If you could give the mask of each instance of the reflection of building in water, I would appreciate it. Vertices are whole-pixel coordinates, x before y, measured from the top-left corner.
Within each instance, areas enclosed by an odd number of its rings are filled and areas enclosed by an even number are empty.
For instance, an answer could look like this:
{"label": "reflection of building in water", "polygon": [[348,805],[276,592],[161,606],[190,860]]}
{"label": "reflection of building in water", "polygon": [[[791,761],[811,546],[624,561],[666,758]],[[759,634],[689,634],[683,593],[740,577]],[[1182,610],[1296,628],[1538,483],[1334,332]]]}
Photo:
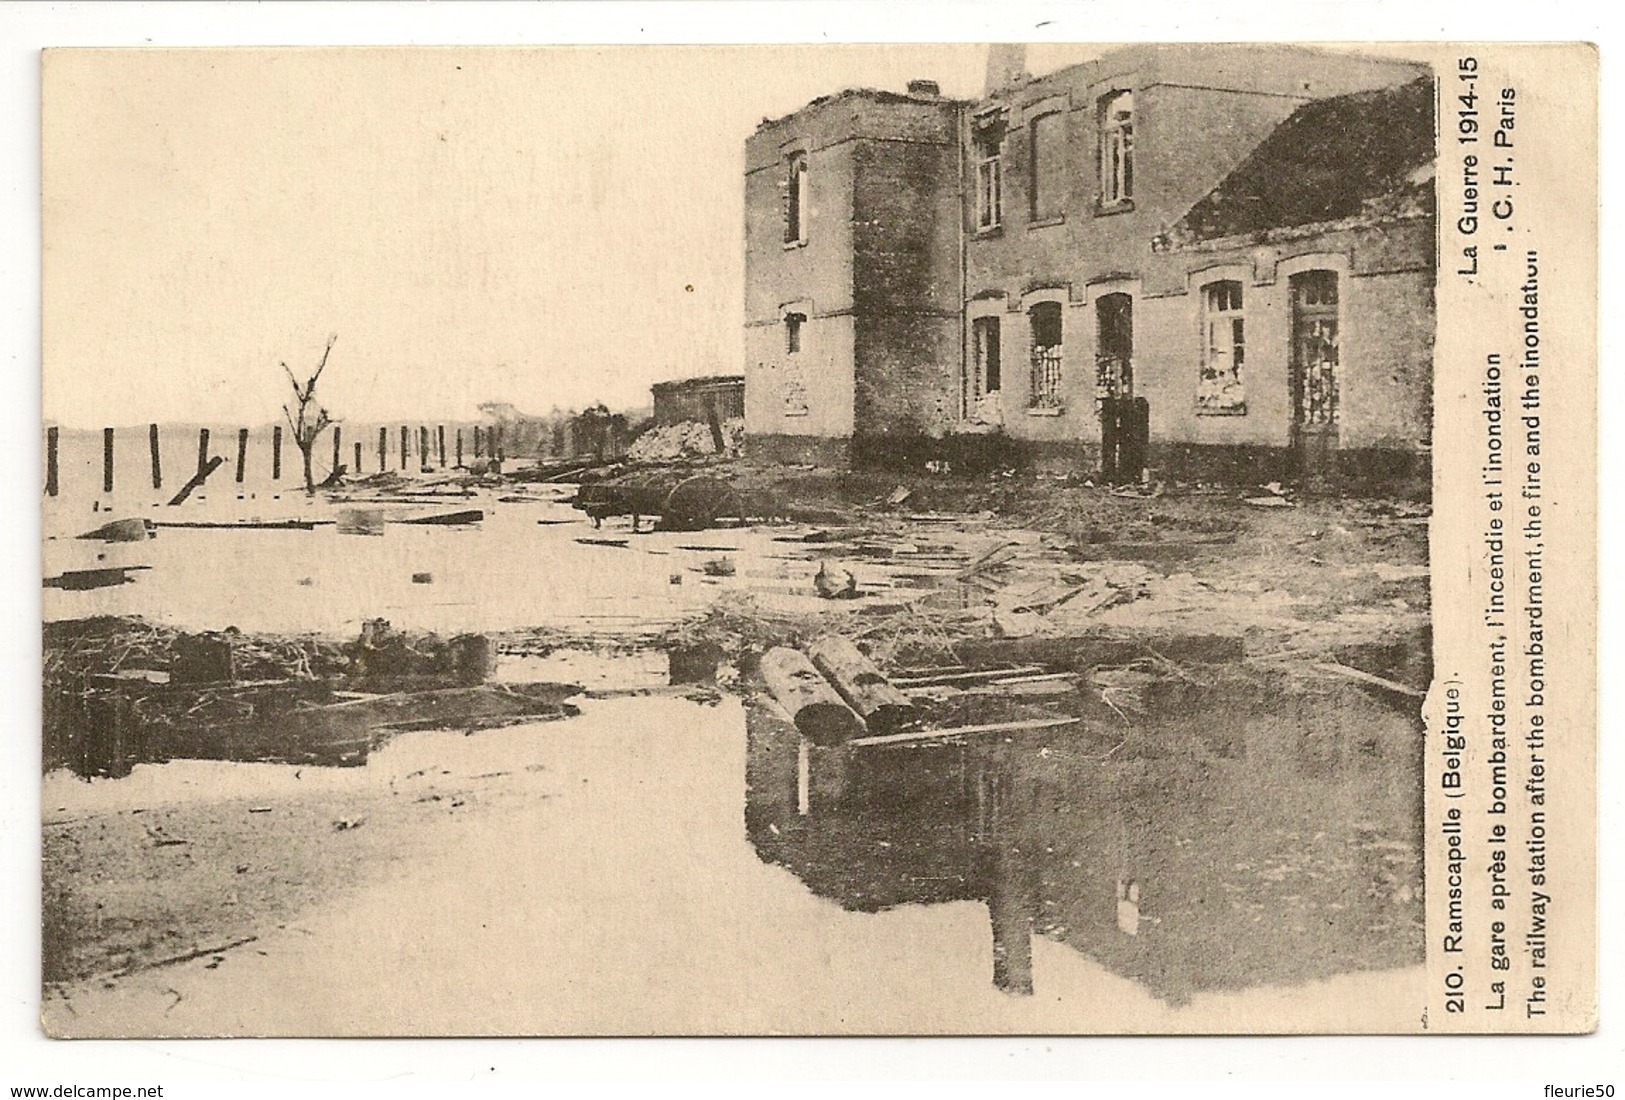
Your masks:
{"label": "reflection of building in water", "polygon": [[1032,991],[1032,932],[1061,941],[1176,1004],[1201,991],[1309,981],[1345,972],[1416,964],[1422,960],[1420,722],[1379,690],[1335,682],[1201,685],[1148,678],[1118,685],[1111,696],[1129,721],[1023,734],[1007,741],[908,749],[811,749],[801,776],[795,728],[760,707],[750,707],[746,829],[761,858],[792,870],[815,893],[855,911],[976,899],[989,904],[994,980],[1010,993]]}

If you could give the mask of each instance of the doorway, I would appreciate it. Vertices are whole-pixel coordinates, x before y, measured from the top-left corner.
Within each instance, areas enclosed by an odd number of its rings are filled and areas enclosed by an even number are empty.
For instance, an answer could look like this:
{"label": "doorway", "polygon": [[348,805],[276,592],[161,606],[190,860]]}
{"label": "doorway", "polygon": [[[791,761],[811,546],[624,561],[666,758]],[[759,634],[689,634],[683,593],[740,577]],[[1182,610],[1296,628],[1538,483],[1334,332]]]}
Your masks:
{"label": "doorway", "polygon": [[1338,275],[1333,271],[1314,270],[1290,277],[1292,332],[1290,384],[1293,414],[1292,433],[1293,459],[1297,474],[1307,484],[1322,482],[1335,474],[1338,443],[1338,373],[1340,349]]}
{"label": "doorway", "polygon": [[1128,293],[1109,293],[1096,299],[1096,379],[1101,428],[1101,479],[1110,483],[1140,481],[1147,462],[1149,411],[1147,400],[1134,397],[1133,356],[1133,299]]}

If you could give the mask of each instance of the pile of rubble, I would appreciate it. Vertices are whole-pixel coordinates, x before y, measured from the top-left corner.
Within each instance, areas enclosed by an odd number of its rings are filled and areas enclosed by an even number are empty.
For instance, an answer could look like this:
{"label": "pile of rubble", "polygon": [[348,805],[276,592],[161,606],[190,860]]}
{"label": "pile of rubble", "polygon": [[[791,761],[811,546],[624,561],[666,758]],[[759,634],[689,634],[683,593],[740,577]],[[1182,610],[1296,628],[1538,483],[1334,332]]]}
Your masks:
{"label": "pile of rubble", "polygon": [[[639,436],[628,448],[627,459],[643,462],[664,461],[719,454],[715,435],[709,425],[695,421],[685,421],[675,424],[656,427]],[[723,443],[722,454],[736,455],[740,452],[744,437],[744,422],[742,418],[730,418],[720,422]]]}

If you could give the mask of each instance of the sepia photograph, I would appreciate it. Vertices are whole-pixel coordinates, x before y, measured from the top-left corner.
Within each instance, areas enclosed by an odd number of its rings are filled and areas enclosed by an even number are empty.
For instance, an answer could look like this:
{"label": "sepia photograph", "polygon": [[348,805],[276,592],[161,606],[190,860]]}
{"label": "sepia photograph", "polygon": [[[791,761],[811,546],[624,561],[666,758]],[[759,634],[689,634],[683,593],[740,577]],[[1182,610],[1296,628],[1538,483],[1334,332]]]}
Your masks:
{"label": "sepia photograph", "polygon": [[1435,688],[1435,423],[1440,286],[1464,261],[1442,251],[1441,195],[1459,205],[1460,68],[1430,48],[1383,44],[999,44],[47,50],[43,57],[41,1027],[52,1038],[1396,1033],[1430,1029],[1428,961],[1454,941],[1430,933],[1430,724]]}

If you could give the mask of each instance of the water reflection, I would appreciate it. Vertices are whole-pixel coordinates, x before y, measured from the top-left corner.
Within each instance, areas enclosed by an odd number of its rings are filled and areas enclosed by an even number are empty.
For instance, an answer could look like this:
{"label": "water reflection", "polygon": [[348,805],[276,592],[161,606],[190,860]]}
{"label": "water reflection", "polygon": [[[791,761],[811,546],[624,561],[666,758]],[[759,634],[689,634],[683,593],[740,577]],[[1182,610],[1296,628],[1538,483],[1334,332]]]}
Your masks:
{"label": "water reflection", "polygon": [[1083,724],[957,745],[833,748],[805,745],[785,719],[761,705],[748,708],[746,828],[760,859],[790,869],[815,893],[856,912],[969,899],[987,902],[991,930],[991,979],[1009,993],[1033,992],[1032,934],[1058,939],[1175,1005],[1202,991],[1297,983],[1352,971],[1414,965],[1422,960],[1420,721],[1389,697],[1338,682],[1294,683],[1236,675],[1208,684],[1125,674],[1101,679],[1067,703]]}

